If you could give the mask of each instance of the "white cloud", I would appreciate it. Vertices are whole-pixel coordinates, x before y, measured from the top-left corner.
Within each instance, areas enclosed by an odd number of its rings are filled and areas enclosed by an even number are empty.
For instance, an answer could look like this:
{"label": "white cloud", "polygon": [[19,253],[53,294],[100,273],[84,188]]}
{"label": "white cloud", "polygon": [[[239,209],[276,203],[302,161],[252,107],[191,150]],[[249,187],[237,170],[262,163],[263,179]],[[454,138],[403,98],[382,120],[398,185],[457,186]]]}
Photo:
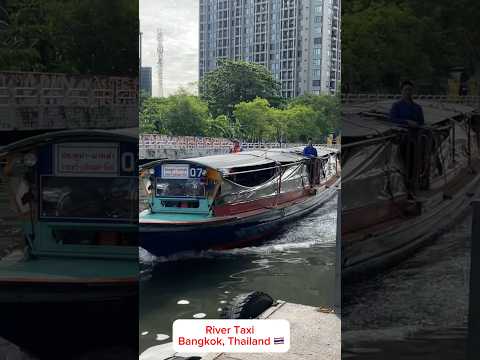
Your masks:
{"label": "white cloud", "polygon": [[142,66],[152,66],[152,84],[154,96],[158,94],[157,49],[157,28],[162,29],[164,36],[164,54],[163,81],[164,95],[169,95],[181,88],[192,88],[191,83],[198,81],[198,0],[140,0],[139,4],[140,28],[142,34]]}

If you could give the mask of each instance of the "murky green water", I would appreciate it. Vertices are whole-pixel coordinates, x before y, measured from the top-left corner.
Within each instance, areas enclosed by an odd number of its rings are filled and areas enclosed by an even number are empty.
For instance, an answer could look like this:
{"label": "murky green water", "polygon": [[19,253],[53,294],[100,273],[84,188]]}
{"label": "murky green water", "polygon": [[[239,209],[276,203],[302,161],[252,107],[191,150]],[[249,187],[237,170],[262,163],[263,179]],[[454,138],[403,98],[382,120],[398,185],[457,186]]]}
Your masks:
{"label": "murky green water", "polygon": [[330,306],[334,305],[335,278],[336,200],[332,200],[322,208],[293,224],[285,231],[260,246],[219,252],[208,252],[171,259],[161,262],[154,262],[148,253],[141,251],[142,272],[140,290],[140,351],[170,341],[171,327],[174,320],[180,318],[192,318],[196,315],[201,314],[208,318],[217,318],[221,310],[232,298],[241,293],[252,291],[264,291],[275,299],[315,306]]}
{"label": "murky green water", "polygon": [[466,351],[470,257],[471,217],[466,217],[451,231],[439,237],[435,243],[425,248],[409,259],[393,269],[366,282],[353,284],[344,287],[344,306],[342,313],[342,359],[384,359],[461,360],[466,359]]}

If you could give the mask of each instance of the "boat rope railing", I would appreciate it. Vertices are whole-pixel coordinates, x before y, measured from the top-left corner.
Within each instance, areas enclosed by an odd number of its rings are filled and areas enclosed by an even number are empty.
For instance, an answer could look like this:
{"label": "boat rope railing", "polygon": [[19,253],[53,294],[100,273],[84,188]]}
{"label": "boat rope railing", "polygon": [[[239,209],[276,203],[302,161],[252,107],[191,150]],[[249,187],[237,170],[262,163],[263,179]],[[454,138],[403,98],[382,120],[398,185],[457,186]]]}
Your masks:
{"label": "boat rope railing", "polygon": [[286,164],[268,167],[264,168],[248,170],[241,171],[230,173],[226,173],[222,175],[226,176],[236,175],[243,174],[257,172],[275,169],[286,167],[289,167],[300,164],[305,162],[306,158],[302,160]]}

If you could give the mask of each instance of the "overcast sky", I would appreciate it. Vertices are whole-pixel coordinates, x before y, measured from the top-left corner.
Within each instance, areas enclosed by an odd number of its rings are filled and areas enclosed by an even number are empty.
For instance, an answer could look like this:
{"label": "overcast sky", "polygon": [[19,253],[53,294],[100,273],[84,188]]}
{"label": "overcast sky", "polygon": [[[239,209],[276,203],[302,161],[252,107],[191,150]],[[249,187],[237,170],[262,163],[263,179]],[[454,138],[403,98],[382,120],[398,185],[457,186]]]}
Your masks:
{"label": "overcast sky", "polygon": [[142,66],[152,66],[153,97],[158,95],[158,82],[156,61],[157,57],[157,43],[156,36],[157,28],[162,28],[164,36],[164,95],[172,94],[182,87],[196,91],[196,84],[192,87],[192,82],[198,82],[198,0],[139,0],[140,31],[142,32]]}

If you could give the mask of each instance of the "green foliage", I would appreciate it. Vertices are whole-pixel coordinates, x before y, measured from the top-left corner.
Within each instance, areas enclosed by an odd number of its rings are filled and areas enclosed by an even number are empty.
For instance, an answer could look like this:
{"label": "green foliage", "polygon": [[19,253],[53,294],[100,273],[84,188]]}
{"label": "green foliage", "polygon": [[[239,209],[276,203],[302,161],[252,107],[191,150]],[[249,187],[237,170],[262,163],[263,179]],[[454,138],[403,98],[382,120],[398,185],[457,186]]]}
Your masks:
{"label": "green foliage", "polygon": [[141,133],[157,133],[180,136],[194,135],[201,136],[205,134],[209,129],[210,117],[206,103],[202,102],[198,97],[184,93],[179,93],[167,98],[149,98],[145,99],[139,115],[140,129]]}
{"label": "green foliage", "polygon": [[245,139],[253,141],[267,138],[271,131],[270,129],[271,123],[271,109],[267,99],[256,98],[252,101],[248,102],[242,102],[236,105],[233,113],[236,120],[240,123],[242,136]]}
{"label": "green foliage", "polygon": [[282,108],[272,107],[268,101],[258,97],[250,101],[241,102],[235,106],[231,117],[223,114],[216,117],[211,117],[208,111],[207,103],[195,96],[182,92],[167,98],[147,98],[143,100],[140,112],[140,129],[142,133],[157,133],[169,135],[177,135],[219,137],[232,139],[237,138],[247,141],[305,142],[310,138],[317,142],[323,141],[325,136],[334,131],[339,132],[339,121],[340,115],[338,98],[330,96],[306,95],[292,100]]}
{"label": "green foliage", "polygon": [[242,61],[222,60],[217,69],[205,74],[200,86],[202,99],[207,102],[211,113],[215,116],[223,114],[231,116],[236,105],[242,102],[253,100],[257,97],[265,99],[274,106],[279,105],[282,101],[279,94],[280,86],[269,71],[263,66],[256,64]]}
{"label": "green foliage", "polygon": [[462,66],[471,75],[478,71],[480,60],[480,29],[478,25],[478,17],[480,13],[480,3],[476,0],[449,1],[445,0],[352,0],[343,4],[342,27],[342,67],[343,71],[342,84],[344,92],[398,92],[399,83],[405,79],[413,79],[420,91],[427,93],[444,93],[446,89],[446,80],[452,67]]}
{"label": "green foliage", "polygon": [[138,76],[138,1],[130,0],[8,0],[5,9],[3,22],[0,26],[0,70],[59,72],[107,75]]}
{"label": "green foliage", "polygon": [[341,130],[341,111],[340,106],[341,106],[339,97],[336,96],[307,94],[293,99],[290,104],[293,105],[303,105],[311,107],[315,111],[316,115],[314,122],[316,127],[323,130],[326,133],[339,133]]}

